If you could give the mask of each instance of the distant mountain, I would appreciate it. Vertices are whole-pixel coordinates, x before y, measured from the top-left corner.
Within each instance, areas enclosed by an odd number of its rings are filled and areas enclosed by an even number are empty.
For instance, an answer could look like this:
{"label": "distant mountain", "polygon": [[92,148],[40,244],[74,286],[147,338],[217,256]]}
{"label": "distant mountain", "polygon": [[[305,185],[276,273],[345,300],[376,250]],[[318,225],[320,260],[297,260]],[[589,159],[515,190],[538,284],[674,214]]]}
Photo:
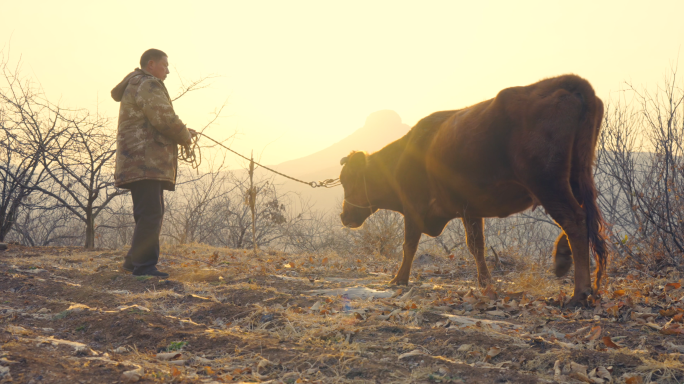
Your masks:
{"label": "distant mountain", "polygon": [[[405,135],[411,127],[401,122],[400,116],[392,110],[382,110],[373,113],[368,116],[363,126],[350,135],[336,143],[320,151],[304,157],[284,162],[273,167],[275,169],[286,174],[308,181],[315,181],[338,177],[341,169],[339,160],[353,150],[363,150],[367,152],[374,152]],[[284,182],[282,190],[300,193],[306,198],[310,198],[316,209],[328,210],[336,207],[343,197],[343,191],[341,187],[326,189],[313,189],[305,185],[290,181],[278,176],[275,181],[279,183]]]}
{"label": "distant mountain", "polygon": [[372,113],[368,116],[364,125],[353,133],[340,141],[326,148],[308,156],[284,162],[276,166],[277,170],[288,174],[292,173],[307,174],[339,165],[339,160],[353,150],[364,150],[368,152],[377,151],[389,143],[401,137],[407,133],[410,127],[402,122],[400,116],[392,110],[383,110]]}

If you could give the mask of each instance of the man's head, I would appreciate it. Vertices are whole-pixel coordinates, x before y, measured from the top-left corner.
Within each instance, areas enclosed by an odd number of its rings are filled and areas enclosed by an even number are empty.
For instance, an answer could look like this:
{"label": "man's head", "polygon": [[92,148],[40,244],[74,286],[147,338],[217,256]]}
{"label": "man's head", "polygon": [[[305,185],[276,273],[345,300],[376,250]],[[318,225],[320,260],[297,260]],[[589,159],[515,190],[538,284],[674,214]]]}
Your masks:
{"label": "man's head", "polygon": [[147,71],[154,76],[161,80],[165,80],[165,79],[169,73],[168,66],[168,58],[166,54],[162,51],[157,49],[149,49],[143,53],[140,60],[140,64],[141,68]]}

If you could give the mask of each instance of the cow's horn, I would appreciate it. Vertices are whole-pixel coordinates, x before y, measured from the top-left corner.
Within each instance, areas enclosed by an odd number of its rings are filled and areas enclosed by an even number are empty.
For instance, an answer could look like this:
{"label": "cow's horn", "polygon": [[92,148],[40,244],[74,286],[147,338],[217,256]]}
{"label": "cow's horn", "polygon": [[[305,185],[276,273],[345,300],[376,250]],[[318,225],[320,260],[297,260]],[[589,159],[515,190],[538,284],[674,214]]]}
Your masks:
{"label": "cow's horn", "polygon": [[346,164],[346,163],[348,159],[348,157],[343,157],[340,161],[340,165],[342,165]]}

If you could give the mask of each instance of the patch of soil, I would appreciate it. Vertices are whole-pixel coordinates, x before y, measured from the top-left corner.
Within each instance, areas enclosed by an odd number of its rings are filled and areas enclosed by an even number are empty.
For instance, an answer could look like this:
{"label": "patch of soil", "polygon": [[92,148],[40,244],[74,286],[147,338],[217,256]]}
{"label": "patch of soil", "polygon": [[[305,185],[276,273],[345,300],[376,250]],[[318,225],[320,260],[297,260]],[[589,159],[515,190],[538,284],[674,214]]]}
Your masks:
{"label": "patch of soil", "polygon": [[[219,382],[270,381],[322,383],[522,383],[553,382],[555,361],[562,367],[561,381],[568,381],[570,363],[585,364],[589,370],[611,366],[614,383],[623,383],[622,374],[648,376],[647,363],[660,383],[677,382],[684,378],[679,339],[677,314],[684,313],[683,291],[677,282],[664,281],[643,283],[622,281],[619,293],[605,292],[605,299],[594,306],[577,311],[549,305],[552,301],[542,295],[506,295],[474,289],[471,282],[458,279],[467,270],[471,280],[475,265],[436,258],[425,272],[417,268],[410,285],[393,297],[369,299],[313,295],[313,290],[358,286],[386,289],[385,281],[366,271],[387,270],[387,260],[330,260],[326,265],[320,256],[285,255],[279,256],[297,268],[285,268],[268,261],[275,255],[254,258],[250,253],[193,245],[176,251],[200,259],[206,255],[207,263],[188,266],[181,259],[163,264],[171,279],[141,278],[117,271],[123,252],[102,250],[86,251],[75,248],[28,248],[16,246],[0,254],[0,359],[6,359],[14,382],[124,382],[123,372],[140,366],[145,368],[141,382]],[[611,337],[621,349],[611,350],[602,338]],[[538,277],[527,277],[523,284],[537,283]],[[76,349],[71,343],[82,343],[86,348]],[[156,354],[174,350],[172,357]],[[639,290],[630,300],[620,299]],[[666,358],[668,371],[662,370]],[[505,279],[504,272],[494,274]]]}

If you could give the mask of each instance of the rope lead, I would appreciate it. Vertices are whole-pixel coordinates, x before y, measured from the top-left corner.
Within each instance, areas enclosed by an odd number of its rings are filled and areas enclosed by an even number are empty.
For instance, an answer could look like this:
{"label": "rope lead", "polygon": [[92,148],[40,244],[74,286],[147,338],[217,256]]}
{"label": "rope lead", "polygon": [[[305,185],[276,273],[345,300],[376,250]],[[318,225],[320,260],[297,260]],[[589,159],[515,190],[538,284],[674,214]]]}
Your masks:
{"label": "rope lead", "polygon": [[333,179],[327,179],[320,181],[315,181],[307,182],[284,174],[254,161],[233,150],[221,143],[202,133],[198,132],[189,145],[182,145],[178,158],[190,164],[192,168],[197,170],[201,163],[201,151],[198,143],[199,135],[204,137],[225,149],[240,157],[253,163],[258,166],[278,175],[299,183],[305,184],[313,188],[332,188],[341,185],[339,178]]}

